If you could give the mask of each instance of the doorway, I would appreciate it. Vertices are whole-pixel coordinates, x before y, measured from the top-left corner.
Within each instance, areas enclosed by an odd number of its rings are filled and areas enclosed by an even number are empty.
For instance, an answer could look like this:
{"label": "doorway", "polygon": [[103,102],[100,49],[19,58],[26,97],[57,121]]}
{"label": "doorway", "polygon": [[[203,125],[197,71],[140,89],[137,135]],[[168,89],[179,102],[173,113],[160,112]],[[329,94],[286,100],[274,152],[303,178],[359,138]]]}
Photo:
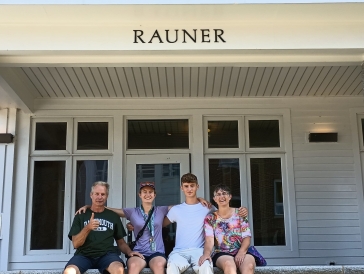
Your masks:
{"label": "doorway", "polygon": [[[184,201],[184,197],[180,190],[180,176],[190,171],[189,160],[189,154],[154,154],[152,155],[127,155],[126,186],[126,207],[138,207],[141,203],[138,195],[140,182],[149,181],[154,181],[157,195],[154,201],[154,206],[175,205]],[[163,235],[166,254],[167,256],[172,251],[175,241],[176,224],[172,224],[163,229]]]}

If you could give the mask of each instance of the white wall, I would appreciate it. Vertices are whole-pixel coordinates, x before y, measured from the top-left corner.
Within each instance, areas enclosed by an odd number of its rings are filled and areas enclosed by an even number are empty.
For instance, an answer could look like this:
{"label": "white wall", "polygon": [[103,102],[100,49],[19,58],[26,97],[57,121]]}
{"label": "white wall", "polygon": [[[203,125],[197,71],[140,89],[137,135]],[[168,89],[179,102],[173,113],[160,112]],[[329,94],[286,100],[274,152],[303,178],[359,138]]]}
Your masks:
{"label": "white wall", "polygon": [[[203,178],[204,157],[203,152],[201,122],[204,114],[215,115],[229,115],[241,113],[247,110],[258,114],[269,109],[273,111],[283,109],[289,113],[292,141],[293,155],[287,155],[287,161],[293,161],[293,179],[289,183],[294,189],[295,199],[291,206],[297,221],[293,226],[297,225],[298,243],[298,251],[292,255],[281,258],[270,256],[267,261],[271,265],[303,265],[328,264],[333,261],[337,264],[364,264],[363,239],[363,189],[358,160],[359,143],[353,142],[353,134],[358,134],[357,123],[351,121],[352,109],[364,109],[363,100],[358,98],[300,98],[206,99],[190,99],[90,100],[45,100],[36,104],[40,109],[34,113],[35,117],[66,116],[70,117],[83,116],[114,116],[114,140],[122,141],[122,117],[142,115],[146,117],[158,116],[160,118],[175,116],[190,116],[197,121],[193,128],[195,136],[191,150],[193,172],[197,172],[199,178]],[[22,247],[24,240],[24,215],[27,205],[27,197],[26,186],[27,176],[30,126],[29,115],[21,113],[18,125],[21,137],[18,146],[16,168],[16,182],[14,194],[14,212],[18,213],[14,218],[14,232],[11,236],[12,250],[10,257],[10,269],[36,269],[40,267],[35,256],[25,256]],[[306,135],[310,132],[338,132],[339,139],[338,143],[308,143]],[[42,263],[44,268],[60,268],[64,266],[67,255],[52,255],[50,261]],[[123,145],[118,143],[118,149],[114,151],[113,169],[125,165],[124,158]],[[113,206],[122,206],[117,192],[110,201]],[[117,176],[112,176],[120,183],[125,171],[119,169]],[[43,256],[45,262],[48,256]]]}

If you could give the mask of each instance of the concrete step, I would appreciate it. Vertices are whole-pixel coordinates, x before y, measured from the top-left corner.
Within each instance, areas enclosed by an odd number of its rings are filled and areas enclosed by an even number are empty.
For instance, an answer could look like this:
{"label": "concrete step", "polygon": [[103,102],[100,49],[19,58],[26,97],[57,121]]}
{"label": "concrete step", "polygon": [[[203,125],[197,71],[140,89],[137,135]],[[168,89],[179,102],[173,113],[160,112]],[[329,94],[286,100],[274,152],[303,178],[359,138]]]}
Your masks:
{"label": "concrete step", "polygon": [[[256,274],[364,274],[364,265],[343,265],[341,266],[337,265],[335,266],[273,266],[257,267],[255,271]],[[0,271],[0,274],[62,274],[62,270],[20,270],[18,271]],[[140,274],[152,274],[149,268],[145,268]],[[90,274],[99,274],[98,270],[89,270],[85,273]],[[218,268],[214,268],[215,274],[223,274],[223,272]],[[185,271],[184,274],[195,274],[191,268]]]}

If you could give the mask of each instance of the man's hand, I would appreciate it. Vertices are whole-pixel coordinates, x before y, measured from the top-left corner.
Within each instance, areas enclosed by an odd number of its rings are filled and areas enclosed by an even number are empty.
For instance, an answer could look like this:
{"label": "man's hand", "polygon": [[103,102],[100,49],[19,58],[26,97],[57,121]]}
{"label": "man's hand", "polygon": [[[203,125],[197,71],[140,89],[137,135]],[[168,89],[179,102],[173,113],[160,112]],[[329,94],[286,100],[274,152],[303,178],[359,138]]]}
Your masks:
{"label": "man's hand", "polygon": [[243,217],[244,218],[248,216],[248,209],[245,207],[241,207],[238,209],[238,213],[239,217]]}
{"label": "man's hand", "polygon": [[127,230],[129,231],[133,231],[134,229],[133,224],[132,226],[132,222],[131,224],[130,222],[126,224]]}
{"label": "man's hand", "polygon": [[75,212],[75,215],[85,213],[88,207],[89,208],[92,206],[86,205],[82,207]]}
{"label": "man's hand", "polygon": [[202,255],[200,258],[198,264],[199,262],[199,266],[200,266],[207,260],[211,262],[212,262],[211,256],[206,255]]}
{"label": "man's hand", "polygon": [[99,221],[94,219],[94,213],[92,213],[91,217],[87,226],[88,226],[90,230],[96,230],[99,226],[100,222],[99,224]]}
{"label": "man's hand", "polygon": [[205,207],[208,207],[210,209],[212,206],[212,204],[203,198],[201,197],[196,198],[198,199],[201,204]]}
{"label": "man's hand", "polygon": [[133,251],[132,251],[126,255],[130,256],[128,257],[136,256],[141,257],[139,258],[144,259],[144,257],[141,253]]}

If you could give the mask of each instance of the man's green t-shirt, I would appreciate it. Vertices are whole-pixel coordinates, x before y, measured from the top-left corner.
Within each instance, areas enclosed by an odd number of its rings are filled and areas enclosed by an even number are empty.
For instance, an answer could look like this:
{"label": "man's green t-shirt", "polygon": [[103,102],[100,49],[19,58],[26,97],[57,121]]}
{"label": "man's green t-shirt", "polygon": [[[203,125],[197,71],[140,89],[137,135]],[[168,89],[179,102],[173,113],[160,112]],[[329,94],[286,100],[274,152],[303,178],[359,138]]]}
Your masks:
{"label": "man's green t-shirt", "polygon": [[[126,236],[126,233],[119,216],[111,210],[105,208],[103,212],[98,213],[94,211],[94,219],[97,219],[100,223],[98,229],[90,232],[85,241],[83,245],[76,250],[75,255],[81,255],[94,258],[100,257],[108,252],[117,252],[117,249],[114,245],[114,239],[118,240]],[[88,224],[91,217],[92,211],[88,208],[85,213],[76,215],[73,221],[68,237],[72,240],[72,236],[76,235]]]}

